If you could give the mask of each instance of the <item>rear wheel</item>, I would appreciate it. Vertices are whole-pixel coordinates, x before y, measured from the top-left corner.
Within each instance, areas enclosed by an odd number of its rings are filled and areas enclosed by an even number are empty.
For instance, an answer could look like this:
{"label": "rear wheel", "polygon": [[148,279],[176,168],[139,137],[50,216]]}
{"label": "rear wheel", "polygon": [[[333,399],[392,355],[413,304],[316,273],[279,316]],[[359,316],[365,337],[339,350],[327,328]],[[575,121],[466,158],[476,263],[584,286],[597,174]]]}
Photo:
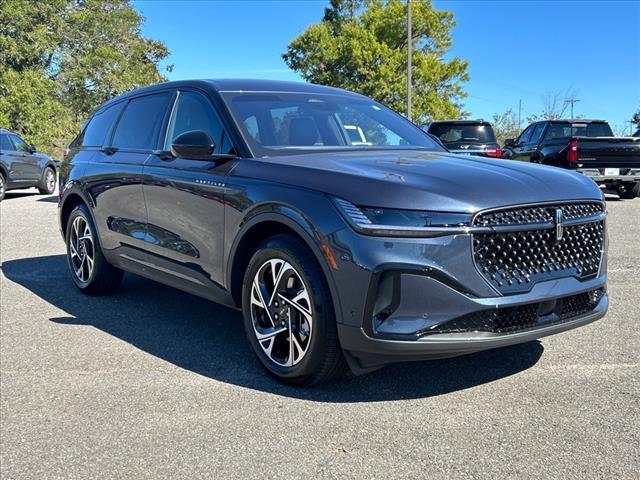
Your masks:
{"label": "rear wheel", "polygon": [[114,267],[107,262],[101,250],[95,228],[86,206],[81,204],[76,207],[70,214],[66,229],[67,259],[73,281],[81,291],[90,294],[101,294],[115,291],[120,285],[123,275],[123,271]]}
{"label": "rear wheel", "polygon": [[326,381],[345,372],[346,364],[338,341],[335,314],[328,286],[322,270],[311,252],[295,236],[281,235],[268,240],[261,245],[251,259],[246,271],[243,286],[243,310],[246,335],[261,363],[277,380],[296,385],[308,385]]}
{"label": "rear wheel", "polygon": [[632,199],[637,197],[640,193],[640,182],[626,182],[618,185],[617,190],[618,196],[623,199]]}
{"label": "rear wheel", "polygon": [[40,184],[38,187],[39,192],[42,194],[51,194],[55,191],[56,175],[55,171],[51,167],[47,167],[44,171]]}

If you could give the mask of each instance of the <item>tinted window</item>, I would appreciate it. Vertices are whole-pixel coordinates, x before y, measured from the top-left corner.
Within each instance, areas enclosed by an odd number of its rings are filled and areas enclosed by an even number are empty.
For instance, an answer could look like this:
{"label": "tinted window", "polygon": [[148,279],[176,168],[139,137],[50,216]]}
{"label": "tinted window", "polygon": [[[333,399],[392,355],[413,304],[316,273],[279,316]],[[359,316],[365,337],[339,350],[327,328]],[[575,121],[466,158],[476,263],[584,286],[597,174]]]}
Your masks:
{"label": "tinted window", "polygon": [[594,137],[609,136],[613,135],[608,123],[570,123],[555,123],[551,124],[546,136],[547,139],[564,138],[568,138],[576,136]]}
{"label": "tinted window", "polygon": [[534,129],[529,143],[537,144],[541,138],[543,132],[545,128],[545,124],[543,123],[539,123],[541,124],[536,125]]}
{"label": "tinted window", "polygon": [[117,125],[112,145],[118,148],[150,150],[155,149],[157,142],[157,137],[163,121],[171,94],[169,93],[162,93],[136,98],[130,101],[127,105]]}
{"label": "tinted window", "polygon": [[528,143],[529,140],[535,127],[535,125],[531,125],[525,129],[518,139],[517,143],[519,144]]}
{"label": "tinted window", "polygon": [[475,143],[495,143],[496,139],[491,125],[484,123],[471,124],[467,123],[455,123],[434,123],[429,128],[429,133],[435,135],[445,144],[458,142]]}
{"label": "tinted window", "polygon": [[0,149],[5,150],[14,150],[13,144],[11,142],[8,135],[6,134],[0,134]]}
{"label": "tinted window", "polygon": [[208,134],[216,146],[216,152],[220,151],[220,145],[222,137],[222,128],[221,123],[217,115],[209,101],[201,94],[193,92],[180,92],[178,98],[175,112],[170,124],[167,137],[169,144],[164,147],[168,150],[173,140],[181,134],[188,131],[199,130],[203,131]]}
{"label": "tinted window", "polygon": [[242,131],[243,135],[257,156],[269,155],[298,154],[307,151],[376,148],[419,148],[441,151],[441,147],[428,135],[406,119],[372,100],[358,96],[284,92],[279,93],[235,92],[222,92],[223,96]]}
{"label": "tinted window", "polygon": [[111,106],[96,112],[90,120],[84,131],[74,143],[75,145],[90,146],[96,146],[100,147],[104,145],[107,135],[122,109],[124,105],[124,102]]}
{"label": "tinted window", "polygon": [[29,148],[28,144],[21,139],[21,138],[16,135],[10,135],[10,136],[15,148],[16,149],[14,150],[28,152]]}

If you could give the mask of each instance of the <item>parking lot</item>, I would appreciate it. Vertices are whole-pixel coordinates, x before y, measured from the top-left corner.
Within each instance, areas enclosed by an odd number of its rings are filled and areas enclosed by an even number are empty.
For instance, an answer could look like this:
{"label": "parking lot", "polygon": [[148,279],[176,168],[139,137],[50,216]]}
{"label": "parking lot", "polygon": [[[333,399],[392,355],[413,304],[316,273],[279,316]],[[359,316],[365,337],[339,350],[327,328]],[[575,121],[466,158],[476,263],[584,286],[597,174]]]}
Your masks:
{"label": "parking lot", "polygon": [[537,342],[450,360],[392,366],[368,375],[310,389],[296,389],[277,384],[263,372],[245,340],[239,313],[138,277],[127,276],[120,293],[102,298],[80,295],[68,275],[63,244],[56,222],[56,199],[27,192],[9,192],[0,207],[0,252],[3,270],[0,276],[0,377],[1,451],[0,477],[5,480],[16,478],[355,478],[640,478],[640,199],[622,201],[608,195],[610,313],[602,321]]}

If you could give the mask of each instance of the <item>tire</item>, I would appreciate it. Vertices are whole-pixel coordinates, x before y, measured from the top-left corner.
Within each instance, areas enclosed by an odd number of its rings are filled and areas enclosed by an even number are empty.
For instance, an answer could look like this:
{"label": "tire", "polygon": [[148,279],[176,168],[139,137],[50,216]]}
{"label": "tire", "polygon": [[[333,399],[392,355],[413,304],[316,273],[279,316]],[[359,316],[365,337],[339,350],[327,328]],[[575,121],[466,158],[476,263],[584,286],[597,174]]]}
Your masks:
{"label": "tire", "polygon": [[640,182],[626,182],[617,186],[617,190],[618,196],[622,199],[632,199],[637,197],[640,193]]}
{"label": "tire", "polygon": [[37,188],[38,188],[40,194],[46,194],[50,195],[54,193],[56,184],[56,173],[54,169],[50,167],[46,167],[43,172],[42,178],[40,183]]}
{"label": "tire", "polygon": [[100,246],[95,227],[88,210],[84,204],[80,204],[71,212],[66,227],[66,235],[67,259],[72,279],[76,285],[82,292],[93,295],[109,293],[118,289],[123,277],[123,271],[110,265],[105,259]]}
{"label": "tire", "polygon": [[0,202],[4,199],[6,188],[6,181],[2,173],[0,173]]}
{"label": "tire", "polygon": [[[338,340],[335,313],[329,289],[323,272],[315,257],[303,243],[291,235],[278,235],[262,243],[255,252],[247,267],[243,283],[242,302],[246,335],[257,357],[268,372],[281,382],[298,386],[322,383],[345,373],[348,368]],[[254,284],[260,285],[260,290],[254,288]]]}

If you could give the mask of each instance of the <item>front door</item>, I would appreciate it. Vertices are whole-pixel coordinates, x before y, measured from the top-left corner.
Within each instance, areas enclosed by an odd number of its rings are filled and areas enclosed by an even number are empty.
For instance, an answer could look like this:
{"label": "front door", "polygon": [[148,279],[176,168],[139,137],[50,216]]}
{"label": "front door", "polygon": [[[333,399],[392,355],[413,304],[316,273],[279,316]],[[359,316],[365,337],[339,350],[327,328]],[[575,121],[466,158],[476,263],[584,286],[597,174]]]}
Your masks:
{"label": "front door", "polygon": [[14,134],[8,134],[14,146],[14,151],[10,153],[13,154],[15,174],[15,179],[32,185],[40,180],[40,171],[37,157],[32,154],[30,147],[22,138]]}
{"label": "front door", "polygon": [[[144,169],[144,192],[148,215],[147,237],[149,260],[157,270],[166,274],[164,281],[214,299],[222,295],[223,273],[224,212],[225,178],[234,162],[217,162],[153,155],[147,159]],[[198,130],[206,132],[214,142],[216,152],[220,152],[223,134],[222,124],[214,107],[206,95],[197,91],[186,90],[178,92],[166,132],[165,144],[161,150],[169,151],[173,139],[184,132]]]}

